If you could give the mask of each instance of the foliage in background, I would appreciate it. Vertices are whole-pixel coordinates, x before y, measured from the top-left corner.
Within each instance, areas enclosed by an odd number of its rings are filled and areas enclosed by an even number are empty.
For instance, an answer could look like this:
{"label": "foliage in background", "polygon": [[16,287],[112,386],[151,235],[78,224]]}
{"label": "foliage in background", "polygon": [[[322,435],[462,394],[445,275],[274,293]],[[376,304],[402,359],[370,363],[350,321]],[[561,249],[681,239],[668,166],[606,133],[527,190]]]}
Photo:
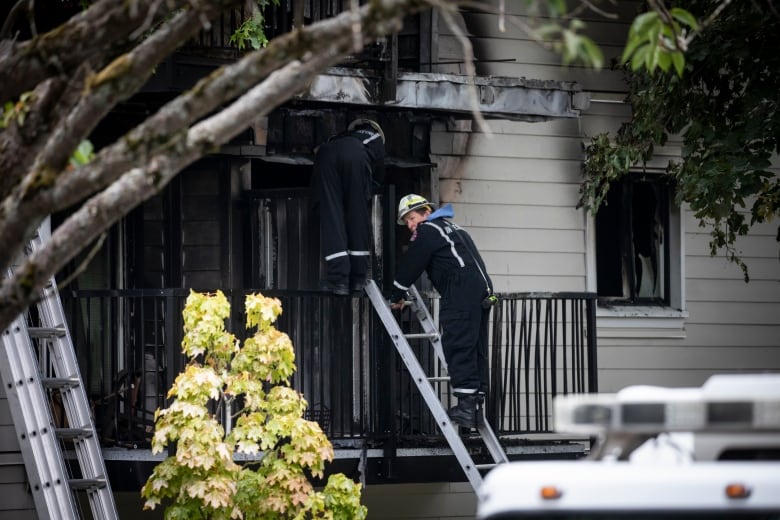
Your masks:
{"label": "foliage in background", "polygon": [[[230,314],[230,304],[220,291],[214,294],[190,293],[183,312],[185,334],[181,349],[191,360],[169,390],[170,407],[156,411],[152,451],[157,454],[175,442],[175,453],[156,466],[142,490],[146,508],[153,509],[167,499],[173,502],[166,509],[166,519],[312,519],[321,518],[351,520],[365,518],[367,511],[360,503],[360,485],[340,474],[331,475],[323,491],[315,491],[306,475],[322,477],[326,461],[333,459],[332,446],[317,423],[301,418],[307,404],[301,395],[288,385],[295,370],[294,351],[289,337],[272,326],[283,310],[278,299],[251,294],[246,297],[247,328],[257,330],[241,347],[236,337],[224,329],[225,320]],[[262,455],[259,461],[243,465],[234,463],[234,452],[250,455]],[[220,416],[227,417],[228,432],[217,420]]]}
{"label": "foliage in background", "polygon": [[254,51],[264,47],[269,43],[265,31],[265,18],[263,13],[263,9],[272,4],[278,6],[280,0],[258,0],[252,3],[253,9],[251,15],[247,17],[235,32],[230,38],[230,43],[236,45],[239,50],[244,50],[249,45]]}
{"label": "foliage in background", "polygon": [[[761,2],[733,2],[708,22],[709,27],[689,43],[682,74],[660,73],[648,66],[634,68],[633,57],[626,71],[633,117],[613,136],[602,134],[594,137],[587,148],[580,204],[595,213],[604,200],[610,184],[634,169],[645,167],[657,146],[664,146],[671,136],[682,139],[682,158],[667,162],[666,171],[676,183],[676,203],[687,203],[702,227],[711,226],[710,254],[724,250],[728,259],[739,265],[748,282],[748,269],[735,245],[737,237],[746,234],[752,225],[765,222],[780,214],[780,179],[769,170],[771,155],[777,154],[780,131],[780,52],[780,13]],[[712,13],[723,3],[709,0],[687,2],[685,7],[699,19]]]}
{"label": "foliage in background", "polygon": [[[528,24],[525,28],[529,35],[547,48],[560,54],[564,65],[579,63],[587,67],[600,68],[604,65],[603,53],[597,44],[589,37],[581,32],[585,28],[585,24],[581,19],[582,14],[594,6],[589,2],[580,2],[570,11],[565,0],[524,0],[527,11]],[[521,26],[526,25],[520,21]]]}
{"label": "foliage in background", "polygon": [[651,72],[657,67],[666,73],[673,64],[677,74],[682,75],[685,61],[684,54],[688,34],[699,29],[699,25],[696,19],[687,11],[680,8],[671,8],[666,17],[658,11],[650,11],[637,16],[630,27],[627,43],[622,56],[622,61],[630,64],[631,70],[637,70],[643,68]]}

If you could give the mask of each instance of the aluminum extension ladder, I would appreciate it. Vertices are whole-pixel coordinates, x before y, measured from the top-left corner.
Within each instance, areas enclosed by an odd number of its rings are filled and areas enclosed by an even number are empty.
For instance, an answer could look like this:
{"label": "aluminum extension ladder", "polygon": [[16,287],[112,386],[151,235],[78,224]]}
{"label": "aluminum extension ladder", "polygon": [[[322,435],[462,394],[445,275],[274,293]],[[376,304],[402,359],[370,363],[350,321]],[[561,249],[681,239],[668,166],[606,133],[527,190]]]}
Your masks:
{"label": "aluminum extension ladder", "polygon": [[[80,518],[76,491],[86,491],[93,519],[110,520],[118,518],[115,504],[90,409],[56,283],[53,276],[36,303],[37,313],[22,313],[2,335],[2,348],[0,352],[0,371],[27,473],[38,517],[43,520],[72,520]],[[50,389],[60,392],[67,427],[56,427],[49,398]],[[48,236],[48,220],[30,242],[28,251],[35,251]],[[79,473],[69,472],[72,463],[66,462],[64,454],[69,445],[75,452]],[[36,317],[34,326],[28,326],[28,314]],[[11,267],[7,275],[14,273]]]}
{"label": "aluminum extension ladder", "polygon": [[408,339],[428,339],[443,367],[446,367],[441,341],[441,336],[416,287],[412,286],[409,291],[412,310],[425,332],[417,334],[404,334],[385,299],[374,280],[368,280],[365,290],[374,308],[382,321],[400,356],[405,364],[436,422],[449,444],[473,489],[477,491],[482,482],[482,471],[491,469],[498,464],[509,462],[507,457],[496,436],[484,416],[484,406],[479,409],[480,416],[477,421],[477,430],[494,462],[480,465],[475,464],[458,432],[458,427],[452,423],[432,384],[437,381],[449,381],[449,377],[429,377],[424,371],[409,344]]}

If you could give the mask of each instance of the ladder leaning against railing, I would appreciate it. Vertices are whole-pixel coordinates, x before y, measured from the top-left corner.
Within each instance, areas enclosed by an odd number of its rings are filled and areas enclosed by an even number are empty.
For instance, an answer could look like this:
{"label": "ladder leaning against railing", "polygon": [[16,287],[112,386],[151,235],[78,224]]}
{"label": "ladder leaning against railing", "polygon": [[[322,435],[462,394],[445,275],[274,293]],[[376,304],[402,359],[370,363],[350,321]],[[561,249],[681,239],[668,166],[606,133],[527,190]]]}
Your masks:
{"label": "ladder leaning against railing", "polygon": [[428,339],[432,346],[442,366],[446,368],[446,362],[444,358],[440,333],[416,287],[411,286],[409,292],[412,311],[419,321],[424,332],[417,334],[404,334],[401,329],[381,291],[373,280],[369,280],[365,287],[365,291],[422,396],[474,490],[478,489],[482,482],[482,471],[491,469],[497,464],[509,462],[507,457],[496,436],[484,416],[484,407],[480,405],[477,430],[494,462],[489,464],[479,465],[475,464],[458,431],[457,426],[453,425],[432,383],[436,381],[449,381],[447,377],[427,376],[407,340],[414,339]]}
{"label": "ladder leaning against railing", "polygon": [[[33,312],[22,313],[2,335],[2,348],[0,352],[0,371],[39,519],[80,519],[76,490],[86,492],[93,518],[109,520],[118,518],[115,504],[73,345],[56,283],[53,276],[41,293]],[[54,424],[50,395],[59,391],[64,412],[64,423]],[[28,253],[39,249],[49,235],[47,220],[28,245]],[[66,449],[71,446],[78,466],[76,472],[65,459]],[[13,266],[6,275],[13,276]]]}

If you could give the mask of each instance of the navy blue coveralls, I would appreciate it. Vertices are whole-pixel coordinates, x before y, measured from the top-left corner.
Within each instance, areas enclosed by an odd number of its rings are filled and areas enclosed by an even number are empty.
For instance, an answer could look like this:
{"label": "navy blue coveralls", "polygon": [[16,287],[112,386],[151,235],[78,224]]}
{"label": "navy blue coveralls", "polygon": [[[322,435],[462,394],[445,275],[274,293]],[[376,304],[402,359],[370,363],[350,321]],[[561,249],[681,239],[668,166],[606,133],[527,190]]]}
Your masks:
{"label": "navy blue coveralls", "polygon": [[323,279],[331,284],[344,285],[365,279],[369,263],[371,239],[371,223],[369,211],[369,204],[373,186],[382,184],[385,149],[381,136],[368,126],[361,126],[352,131],[334,136],[319,147],[315,156],[311,186],[311,195],[315,211],[319,212],[322,252],[326,267],[326,273]]}
{"label": "navy blue coveralls", "polygon": [[426,221],[420,223],[411,237],[408,250],[401,259],[397,270],[390,302],[396,302],[404,298],[409,288],[425,270],[433,285],[441,297],[440,322],[442,329],[442,344],[454,395],[461,397],[481,392],[487,394],[489,385],[488,348],[487,342],[489,310],[482,307],[482,300],[492,292],[493,288],[483,261],[472,240],[465,230],[444,218],[454,216],[451,206],[447,205],[431,214]]}

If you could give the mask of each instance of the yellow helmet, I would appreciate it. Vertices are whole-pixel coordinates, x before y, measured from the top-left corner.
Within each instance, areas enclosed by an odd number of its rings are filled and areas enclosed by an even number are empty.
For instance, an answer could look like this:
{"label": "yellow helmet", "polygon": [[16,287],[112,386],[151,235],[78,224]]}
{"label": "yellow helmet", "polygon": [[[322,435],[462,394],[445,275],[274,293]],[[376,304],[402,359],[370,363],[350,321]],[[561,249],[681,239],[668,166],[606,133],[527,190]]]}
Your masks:
{"label": "yellow helmet", "polygon": [[422,196],[415,194],[408,194],[400,199],[398,210],[398,217],[397,222],[400,226],[405,224],[403,217],[412,211],[423,207],[427,207],[432,210],[434,205]]}
{"label": "yellow helmet", "polygon": [[375,121],[371,119],[363,118],[359,118],[352,121],[348,126],[348,131],[351,131],[362,126],[368,126],[375,132],[379,135],[383,144],[385,144],[385,136],[383,131],[380,125]]}

